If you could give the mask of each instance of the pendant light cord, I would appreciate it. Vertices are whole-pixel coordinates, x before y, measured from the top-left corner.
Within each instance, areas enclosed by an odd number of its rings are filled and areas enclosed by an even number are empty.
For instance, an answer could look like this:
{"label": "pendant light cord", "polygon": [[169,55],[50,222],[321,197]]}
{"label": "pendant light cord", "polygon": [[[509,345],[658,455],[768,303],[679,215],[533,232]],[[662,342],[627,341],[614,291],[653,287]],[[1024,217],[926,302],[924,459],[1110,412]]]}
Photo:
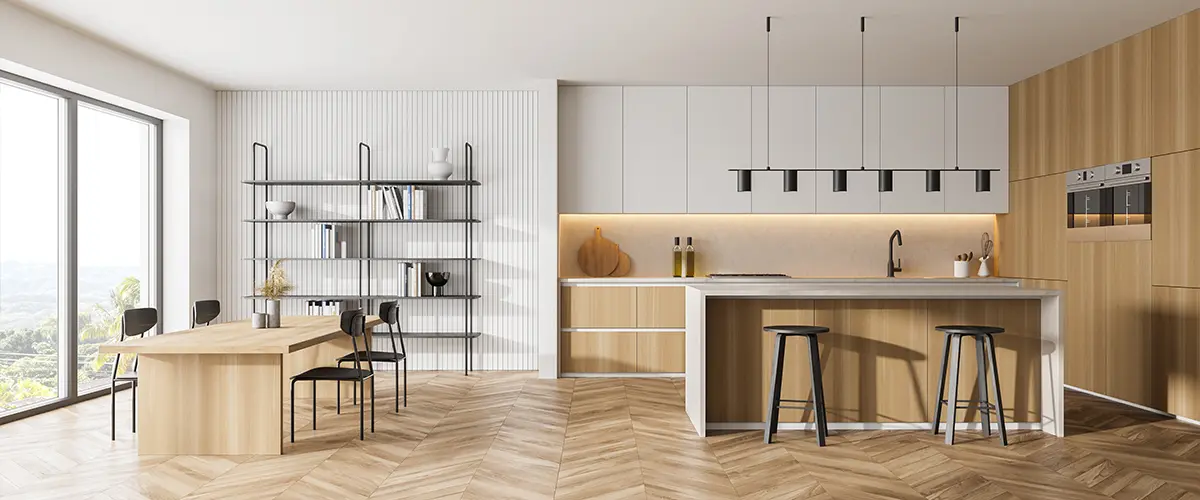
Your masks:
{"label": "pendant light cord", "polygon": [[860,144],[860,169],[865,170],[865,70],[865,24],[866,16],[860,17],[860,117],[860,127],[861,131]]}
{"label": "pendant light cord", "polygon": [[960,122],[960,107],[959,102],[961,90],[959,80],[959,34],[960,18],[956,16],[955,19],[955,115],[956,125],[955,148],[955,170],[959,170],[960,166],[959,161],[959,137],[961,129]]}
{"label": "pendant light cord", "polygon": [[771,137],[770,132],[771,122],[770,118],[771,110],[771,99],[770,88],[771,75],[770,52],[771,46],[770,42],[771,24],[771,16],[766,17],[766,113],[766,166],[767,170],[771,170]]}

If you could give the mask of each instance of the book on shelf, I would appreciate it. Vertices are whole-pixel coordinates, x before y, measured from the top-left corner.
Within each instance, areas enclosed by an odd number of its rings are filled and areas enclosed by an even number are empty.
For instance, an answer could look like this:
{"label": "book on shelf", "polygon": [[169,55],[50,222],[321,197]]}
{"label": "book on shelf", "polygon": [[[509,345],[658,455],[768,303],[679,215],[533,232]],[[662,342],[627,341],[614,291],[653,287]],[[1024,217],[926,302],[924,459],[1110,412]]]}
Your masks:
{"label": "book on shelf", "polygon": [[339,241],[339,237],[337,226],[333,224],[322,224],[313,229],[313,245],[314,257],[319,258],[334,258],[346,256],[346,241]]}
{"label": "book on shelf", "polygon": [[417,189],[412,186],[408,186],[400,192],[400,204],[403,208],[403,219],[408,220],[422,220],[426,219],[427,203],[427,191],[422,189]]}
{"label": "book on shelf", "polygon": [[368,200],[370,205],[367,209],[370,218],[386,220],[418,220],[426,218],[427,200],[427,192],[422,189],[417,189],[412,186],[370,186]]}
{"label": "book on shelf", "polygon": [[424,265],[421,263],[399,263],[398,288],[398,295],[402,297],[420,297],[424,295],[423,279]]}

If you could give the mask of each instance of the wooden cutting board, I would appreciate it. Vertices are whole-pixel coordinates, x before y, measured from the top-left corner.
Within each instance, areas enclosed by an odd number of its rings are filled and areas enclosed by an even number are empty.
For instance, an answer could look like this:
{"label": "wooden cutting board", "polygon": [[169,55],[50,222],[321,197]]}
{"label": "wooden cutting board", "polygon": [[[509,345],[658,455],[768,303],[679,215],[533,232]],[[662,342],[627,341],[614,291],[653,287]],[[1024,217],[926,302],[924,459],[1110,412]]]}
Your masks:
{"label": "wooden cutting board", "polygon": [[601,228],[595,227],[594,236],[581,245],[578,254],[578,260],[581,270],[587,275],[593,277],[603,277],[610,276],[616,269],[619,263],[621,253],[617,244],[603,237],[601,233]]}
{"label": "wooden cutting board", "polygon": [[613,277],[622,277],[627,275],[631,270],[631,260],[628,254],[620,250],[618,264],[615,270],[609,275]]}

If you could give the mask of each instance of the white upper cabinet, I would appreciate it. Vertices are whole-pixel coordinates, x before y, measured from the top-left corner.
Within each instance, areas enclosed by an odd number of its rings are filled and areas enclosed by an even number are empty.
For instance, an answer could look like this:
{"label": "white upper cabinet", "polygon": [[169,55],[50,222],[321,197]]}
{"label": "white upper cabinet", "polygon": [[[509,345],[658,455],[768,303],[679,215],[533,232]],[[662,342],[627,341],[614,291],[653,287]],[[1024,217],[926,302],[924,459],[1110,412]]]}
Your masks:
{"label": "white upper cabinet", "polygon": [[[768,89],[764,87],[753,87],[753,168],[764,168],[769,164],[773,170],[799,170],[797,192],[783,192],[784,173],[780,172],[754,172],[752,182],[752,208],[754,213],[814,213],[815,209],[816,174],[812,171],[816,165],[816,89],[812,87],[770,87],[770,112],[768,113]],[[770,121],[769,142],[767,132],[768,114]]]}
{"label": "white upper cabinet", "polygon": [[624,87],[623,173],[623,212],[628,213],[687,213],[688,145],[688,91],[686,87]]}
{"label": "white upper cabinet", "polygon": [[752,192],[737,192],[736,173],[729,170],[751,168],[752,157],[751,120],[752,97],[750,87],[688,87],[688,139],[687,143],[688,177],[687,212],[692,213],[750,213],[752,206]]}
{"label": "white upper cabinet", "polygon": [[559,213],[622,213],[622,87],[584,87],[559,87]]}
{"label": "white upper cabinet", "polygon": [[884,87],[881,92],[881,169],[894,169],[892,191],[880,193],[882,213],[942,213],[945,209],[945,191],[926,192],[924,170],[940,170],[944,163],[945,145],[945,87]]}
{"label": "white upper cabinet", "polygon": [[[943,190],[946,196],[945,213],[1008,213],[1008,186],[1009,157],[1008,142],[1009,122],[1008,91],[1007,87],[962,87],[957,116],[961,119],[961,127],[956,128],[955,97],[955,87],[947,87],[945,92],[946,100],[946,142],[945,167],[947,171],[943,179]],[[956,129],[960,134],[958,146],[958,166],[964,169],[998,169],[991,173],[991,192],[975,192],[974,172],[953,172],[955,165],[955,145]]]}
{"label": "white upper cabinet", "polygon": [[[833,192],[833,172],[824,171],[816,174],[816,213],[880,213],[880,194],[878,190],[878,174],[873,171],[856,171],[863,167],[876,170],[879,165],[880,142],[880,87],[817,87],[816,92],[816,164],[818,169],[849,169],[847,191]],[[864,131],[863,122],[864,114],[866,121]]]}
{"label": "white upper cabinet", "polygon": [[[1004,87],[962,87],[960,97],[954,87],[770,87],[761,87],[704,87],[572,86],[559,89],[559,213],[1008,213],[1008,89]],[[769,165],[775,172],[753,171],[751,192],[737,192],[737,169],[763,169]],[[942,169],[941,192],[925,192],[925,169]],[[990,192],[975,192],[975,169],[992,169]],[[847,170],[848,190],[833,192],[833,169]],[[879,192],[879,169],[893,170],[892,192]],[[786,170],[799,170],[796,192],[782,191]]]}

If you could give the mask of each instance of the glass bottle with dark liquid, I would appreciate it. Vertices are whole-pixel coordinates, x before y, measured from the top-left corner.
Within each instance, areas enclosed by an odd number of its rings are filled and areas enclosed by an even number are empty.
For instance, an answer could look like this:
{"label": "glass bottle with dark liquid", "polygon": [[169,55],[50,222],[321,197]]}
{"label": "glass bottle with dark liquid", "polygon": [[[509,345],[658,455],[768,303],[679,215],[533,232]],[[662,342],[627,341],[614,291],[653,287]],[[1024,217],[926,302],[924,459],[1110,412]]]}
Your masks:
{"label": "glass bottle with dark liquid", "polygon": [[687,243],[683,253],[684,253],[684,267],[685,271],[684,273],[685,277],[695,277],[695,250],[692,243],[692,237],[687,237]]}
{"label": "glass bottle with dark liquid", "polygon": [[673,256],[673,277],[683,277],[683,259],[682,250],[680,246],[680,237],[674,237]]}

